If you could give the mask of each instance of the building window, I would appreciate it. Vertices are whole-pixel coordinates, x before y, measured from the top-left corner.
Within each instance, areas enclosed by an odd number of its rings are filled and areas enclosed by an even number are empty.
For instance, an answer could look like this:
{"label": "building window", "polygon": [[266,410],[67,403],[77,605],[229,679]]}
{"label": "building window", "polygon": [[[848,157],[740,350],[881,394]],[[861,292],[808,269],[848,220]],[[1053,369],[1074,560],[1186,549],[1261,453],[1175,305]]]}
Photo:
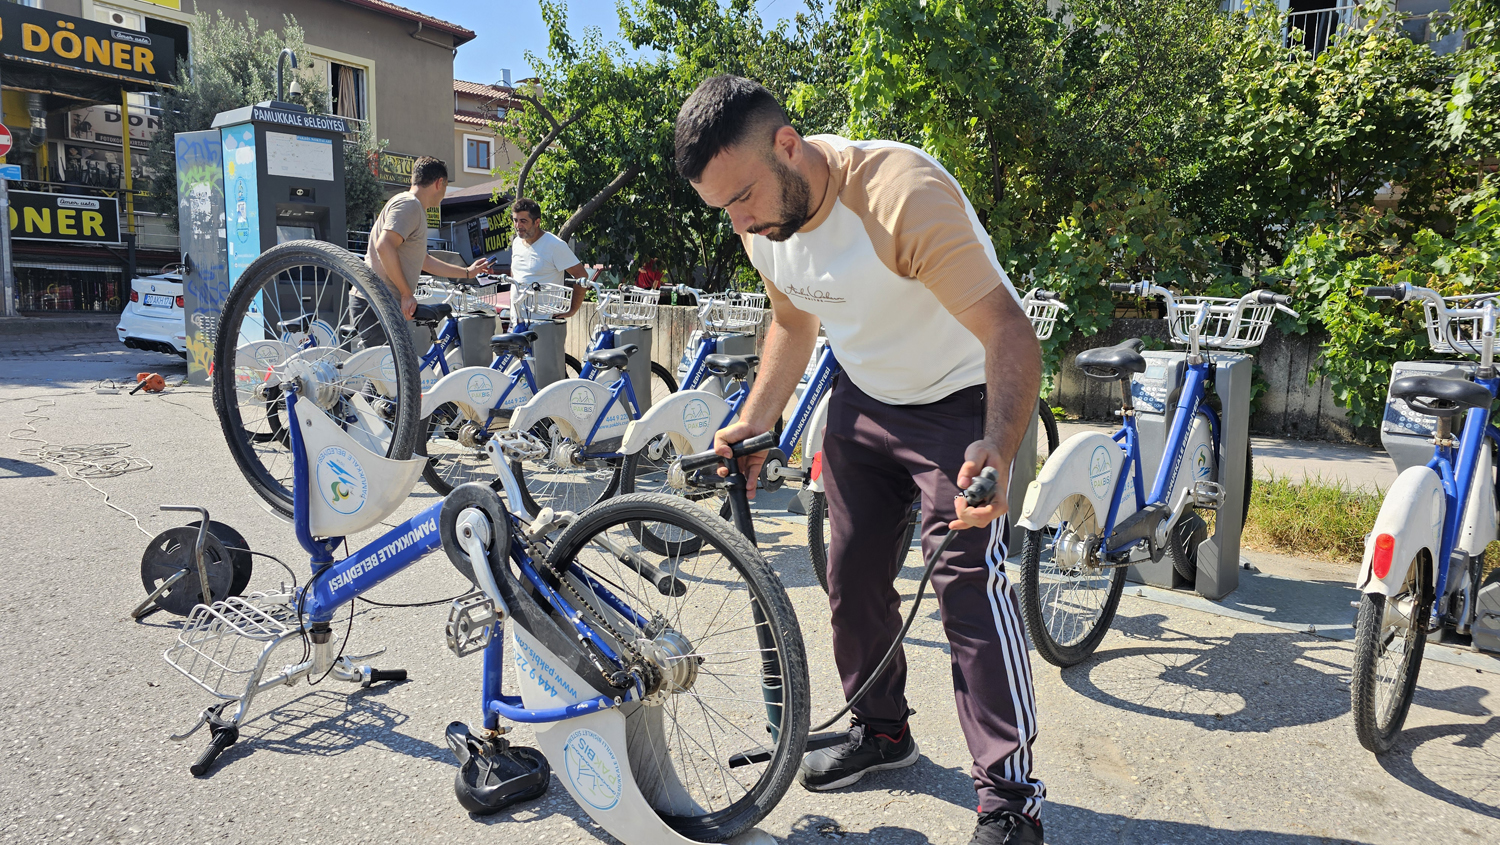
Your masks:
{"label": "building window", "polygon": [[335,115],[353,120],[366,121],[368,114],[366,92],[366,69],[329,61],[328,70],[331,112]]}
{"label": "building window", "polygon": [[465,135],[465,172],[489,173],[493,166],[492,156],[493,140],[487,137],[470,135]]}

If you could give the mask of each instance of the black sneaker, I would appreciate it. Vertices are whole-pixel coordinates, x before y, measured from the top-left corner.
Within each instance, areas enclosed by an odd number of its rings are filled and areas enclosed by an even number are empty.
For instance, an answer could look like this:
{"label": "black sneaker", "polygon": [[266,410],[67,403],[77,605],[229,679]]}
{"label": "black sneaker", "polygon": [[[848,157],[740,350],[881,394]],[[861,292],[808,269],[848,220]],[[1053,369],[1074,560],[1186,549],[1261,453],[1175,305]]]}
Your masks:
{"label": "black sneaker", "polygon": [[876,732],[856,720],[849,731],[849,741],[842,745],[813,751],[805,756],[798,773],[798,781],[807,789],[813,791],[828,791],[855,783],[867,772],[889,770],[910,766],[918,760],[920,752],[906,724],[895,737]]}
{"label": "black sneaker", "polygon": [[998,810],[980,815],[975,832],[969,845],[1043,845],[1043,829],[1040,821],[1019,813],[1007,810]]}

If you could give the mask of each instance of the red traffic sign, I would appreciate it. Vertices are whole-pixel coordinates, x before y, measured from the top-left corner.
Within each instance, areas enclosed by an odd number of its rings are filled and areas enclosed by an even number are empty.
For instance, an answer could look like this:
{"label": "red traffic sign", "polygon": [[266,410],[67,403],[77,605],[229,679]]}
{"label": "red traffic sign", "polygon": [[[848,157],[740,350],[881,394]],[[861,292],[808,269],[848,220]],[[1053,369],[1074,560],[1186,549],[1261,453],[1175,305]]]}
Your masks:
{"label": "red traffic sign", "polygon": [[9,129],[0,123],[0,156],[8,155],[12,148],[13,144],[13,138]]}

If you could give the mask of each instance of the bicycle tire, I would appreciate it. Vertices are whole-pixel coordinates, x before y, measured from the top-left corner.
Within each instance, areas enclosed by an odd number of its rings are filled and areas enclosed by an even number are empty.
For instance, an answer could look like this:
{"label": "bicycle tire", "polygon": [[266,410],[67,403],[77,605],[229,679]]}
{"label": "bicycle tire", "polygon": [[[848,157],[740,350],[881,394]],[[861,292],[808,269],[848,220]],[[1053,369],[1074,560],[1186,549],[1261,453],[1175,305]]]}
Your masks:
{"label": "bicycle tire", "polygon": [[[1048,532],[1027,530],[1023,534],[1020,579],[1016,584],[1023,620],[1029,637],[1038,654],[1049,663],[1064,668],[1081,662],[1090,656],[1107,633],[1122,596],[1126,567],[1074,567],[1065,572],[1058,568],[1055,557],[1056,540],[1065,533],[1062,525],[1053,526],[1053,519],[1067,511],[1067,521],[1081,527],[1082,534],[1097,533],[1097,518],[1087,497],[1079,492],[1065,498],[1055,513],[1048,517]],[[1060,612],[1081,606],[1076,596],[1098,596],[1093,620],[1085,622],[1076,636],[1060,636],[1064,620],[1058,619]],[[1080,585],[1087,589],[1071,590],[1065,600],[1055,600],[1063,588],[1043,589],[1053,584]],[[1054,553],[1050,556],[1043,554],[1049,546]]]}
{"label": "bicycle tire", "polygon": [[[422,473],[423,478],[432,489],[440,495],[446,495],[459,485],[473,481],[489,481],[492,477],[489,455],[483,447],[465,448],[458,441],[462,438],[458,429],[466,424],[478,426],[462,416],[455,403],[443,403],[423,423],[423,436],[419,438],[414,454],[428,458]],[[434,449],[435,444],[443,445]]]}
{"label": "bicycle tire", "polygon": [[566,377],[571,378],[581,378],[582,366],[578,359],[571,355],[564,355],[564,361],[565,369],[567,373]]}
{"label": "bicycle tire", "polygon": [[[1404,638],[1399,636],[1401,625],[1385,625],[1390,597],[1367,593],[1362,596],[1355,625],[1356,633],[1353,665],[1350,687],[1351,707],[1358,739],[1365,749],[1378,755],[1388,752],[1393,746],[1410,708],[1424,652],[1432,603],[1426,554],[1419,552],[1408,568],[1408,577],[1402,595],[1416,593]],[[1382,685],[1379,673],[1382,656],[1397,642],[1403,643],[1404,650],[1390,683]],[[1387,636],[1388,629],[1396,629],[1397,636]]]}
{"label": "bicycle tire", "polygon": [[[832,538],[827,521],[826,493],[815,491],[807,516],[807,528],[809,551],[815,577],[824,592],[828,593],[827,568],[827,551]],[[919,493],[912,503],[906,517],[905,529],[897,552],[904,555],[911,546],[916,534],[917,527],[921,520],[921,497]]]}
{"label": "bicycle tire", "polygon": [[[336,315],[334,325],[354,324],[348,292],[354,286],[364,295],[392,351],[391,362],[394,378],[385,377],[395,394],[375,397],[386,412],[381,431],[365,431],[373,443],[382,443],[385,457],[402,461],[411,457],[419,431],[419,376],[409,331],[391,289],[377,278],[360,257],[324,241],[300,240],[283,243],[265,251],[247,267],[231,290],[222,311],[217,338],[271,339],[267,327],[281,324],[280,293],[261,299],[266,290],[280,291],[279,284],[294,287],[299,309],[309,300],[318,314]],[[293,505],[290,439],[250,429],[242,412],[250,407],[277,421],[284,412],[284,397],[265,402],[243,395],[237,382],[241,377],[254,384],[266,376],[255,361],[238,362],[235,345],[219,342],[214,351],[213,400],[231,455],[253,490],[275,510],[290,517]],[[369,381],[359,374],[343,374],[328,382],[339,394],[333,407],[341,409],[363,394],[350,385]],[[358,348],[359,333],[341,340],[333,352],[346,353]],[[339,412],[327,412],[346,431],[355,429]],[[302,413],[324,412],[315,401],[303,401]],[[331,297],[333,307],[323,308]],[[313,294],[303,299],[309,287]]]}
{"label": "bicycle tire", "polygon": [[[719,490],[692,488],[680,491],[668,488],[665,479],[665,469],[680,456],[669,438],[663,438],[661,459],[650,461],[643,450],[626,456],[622,469],[618,494],[654,493],[701,504],[711,499],[719,498]],[[658,534],[642,524],[636,524],[632,529],[642,544],[655,554],[690,554],[698,551],[700,541],[697,537],[674,534]],[[641,482],[644,476],[662,473],[663,481],[642,489]],[[727,497],[723,497],[719,509],[707,508],[727,520],[729,515]]]}
{"label": "bicycle tire", "polygon": [[[1166,551],[1168,557],[1175,572],[1190,585],[1195,583],[1199,544],[1209,537],[1207,521],[1193,509],[1189,509],[1174,527]],[[1251,447],[1247,442],[1242,506],[1241,527],[1247,519],[1253,485],[1253,455]]]}
{"label": "bicycle tire", "polygon": [[657,402],[668,397],[677,391],[678,385],[672,374],[662,365],[653,361],[651,365],[651,391],[652,407]]}
{"label": "bicycle tire", "polygon": [[[612,618],[625,637],[644,637],[677,652],[653,661],[665,678],[658,703],[636,702],[624,704],[632,772],[642,792],[662,820],[684,836],[698,841],[725,842],[754,826],[773,809],[789,788],[802,758],[810,719],[810,687],[801,632],[785,589],[759,552],[727,522],[676,497],[658,494],[634,494],[613,499],[584,514],[558,537],[548,558],[556,571],[570,573],[565,579],[587,594],[589,583],[578,576],[581,571],[617,590],[639,615],[671,624],[651,636],[616,613]],[[676,596],[667,596],[595,540],[604,534],[612,543],[630,543],[632,522],[662,522],[699,534],[705,552],[671,559],[671,573],[692,585]],[[711,787],[681,771],[685,762],[706,757],[717,763],[725,794],[732,779],[744,793],[737,798],[727,794],[717,807]],[[773,746],[769,761],[733,768],[724,765],[733,751],[763,748],[768,740]],[[749,594],[738,613],[754,623],[747,628],[734,616],[722,617],[732,597]],[[714,680],[713,704],[697,688],[697,678],[706,670]],[[780,705],[766,703],[767,678],[781,680]],[[700,623],[714,642],[707,650],[699,647],[707,639],[693,637]],[[747,661],[740,654],[761,654],[761,675]],[[759,720],[769,729],[774,718],[780,729],[775,735],[752,726]],[[669,730],[677,732],[683,760],[676,758]],[[733,674],[719,675],[705,668],[722,664],[732,667]],[[690,708],[696,703],[704,718],[700,725]],[[737,772],[756,777],[748,786]],[[726,590],[725,600],[718,600],[716,590]],[[711,591],[706,600],[697,591],[706,588]],[[603,601],[595,594],[589,604]]]}
{"label": "bicycle tire", "polygon": [[1038,412],[1041,424],[1041,428],[1047,447],[1045,456],[1038,453],[1040,457],[1050,456],[1059,446],[1059,432],[1056,417],[1046,402],[1045,398],[1040,398]]}

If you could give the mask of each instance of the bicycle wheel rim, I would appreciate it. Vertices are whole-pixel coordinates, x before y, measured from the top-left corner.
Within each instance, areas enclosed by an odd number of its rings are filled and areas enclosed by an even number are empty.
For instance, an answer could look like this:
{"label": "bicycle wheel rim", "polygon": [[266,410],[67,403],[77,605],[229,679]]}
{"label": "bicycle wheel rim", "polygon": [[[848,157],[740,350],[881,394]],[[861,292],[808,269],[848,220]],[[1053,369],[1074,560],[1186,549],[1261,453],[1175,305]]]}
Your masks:
{"label": "bicycle wheel rim", "polygon": [[[1090,640],[1112,612],[1111,596],[1116,578],[1122,577],[1118,569],[1092,566],[1059,559],[1059,548],[1098,534],[1098,520],[1092,505],[1084,494],[1074,494],[1063,501],[1041,532],[1029,532],[1028,540],[1037,545],[1033,590],[1039,610],[1043,631],[1050,644],[1063,649],[1078,648]],[[1027,572],[1029,582],[1034,575]]]}
{"label": "bicycle wheel rim", "polygon": [[[662,684],[644,701],[624,705],[632,768],[638,786],[660,818],[687,837],[712,841],[732,837],[762,819],[789,787],[805,743],[809,702],[805,659],[795,618],[786,594],[759,554],[729,524],[679,500],[659,495],[638,494],[614,499],[579,521],[559,538],[552,559],[569,565],[567,580],[581,591],[591,607],[609,607],[598,587],[609,590],[649,621],[644,627],[608,610],[606,617],[623,637],[649,640],[655,646],[637,645],[664,667]],[[649,552],[633,535],[631,523],[664,524],[699,536],[696,551],[670,557]],[[668,596],[593,539],[600,536],[676,576],[684,586],[680,595]],[[727,763],[732,754],[765,747],[773,752],[767,762],[731,768]],[[775,712],[765,689],[780,682]],[[774,717],[781,728],[774,741],[766,728]]]}
{"label": "bicycle wheel rim", "polygon": [[[290,241],[267,250],[243,271],[226,301],[217,336],[221,341],[214,350],[213,394],[222,429],[237,465],[258,494],[280,513],[291,515],[293,470],[284,394],[270,383],[273,368],[285,375],[293,366],[314,372],[317,396],[300,396],[299,413],[323,413],[369,450],[400,461],[410,457],[417,441],[419,392],[417,366],[408,330],[391,292],[356,255],[319,241]],[[374,339],[383,331],[391,355],[364,356],[368,364],[351,370],[342,365]],[[356,325],[351,289],[358,289],[369,306],[362,328],[346,333],[343,327]],[[310,335],[314,345],[299,349]]]}
{"label": "bicycle wheel rim", "polygon": [[488,454],[478,439],[483,434],[480,424],[463,416],[455,403],[445,403],[434,410],[428,420],[425,435],[419,442],[418,452],[429,459],[423,475],[436,492],[445,495],[457,486],[474,481],[488,481],[493,475]]}
{"label": "bicycle wheel rim", "polygon": [[580,513],[595,504],[614,495],[618,489],[624,458],[617,457],[576,459],[569,456],[569,451],[582,448],[554,420],[542,420],[529,432],[548,447],[548,454],[540,459],[511,462],[525,504],[533,515],[550,506],[557,513],[567,512]]}
{"label": "bicycle wheel rim", "polygon": [[1426,613],[1422,611],[1421,561],[1413,561],[1408,568],[1406,581],[1398,595],[1386,597],[1382,604],[1382,617],[1370,677],[1375,728],[1383,735],[1391,736],[1400,729],[1410,705],[1411,693],[1415,683],[1415,661],[1420,659],[1421,641],[1425,641]]}

